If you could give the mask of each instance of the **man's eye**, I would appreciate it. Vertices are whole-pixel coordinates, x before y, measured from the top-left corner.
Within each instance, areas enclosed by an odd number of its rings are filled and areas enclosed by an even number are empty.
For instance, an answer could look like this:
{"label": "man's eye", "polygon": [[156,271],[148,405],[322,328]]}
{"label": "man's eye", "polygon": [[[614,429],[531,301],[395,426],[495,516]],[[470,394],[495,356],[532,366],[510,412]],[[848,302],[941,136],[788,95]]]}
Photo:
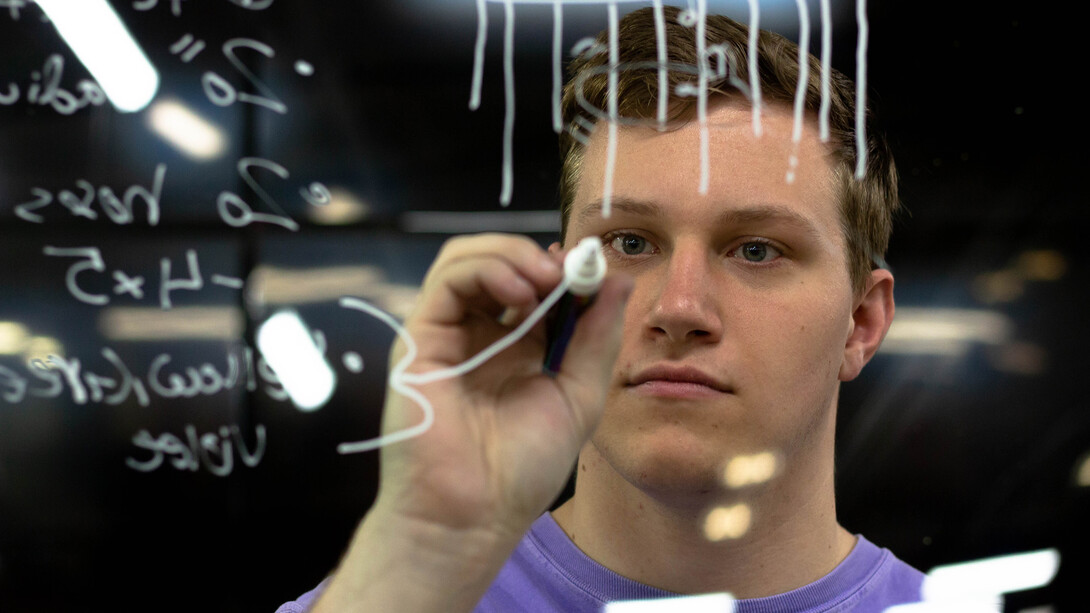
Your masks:
{"label": "man's eye", "polygon": [[651,247],[647,240],[640,236],[632,234],[621,234],[613,237],[610,242],[611,248],[626,255],[641,255],[650,251]]}
{"label": "man's eye", "polygon": [[736,251],[736,254],[749,262],[760,263],[768,262],[773,260],[780,255],[780,252],[773,247],[765,243],[759,242],[747,242],[739,247]]}

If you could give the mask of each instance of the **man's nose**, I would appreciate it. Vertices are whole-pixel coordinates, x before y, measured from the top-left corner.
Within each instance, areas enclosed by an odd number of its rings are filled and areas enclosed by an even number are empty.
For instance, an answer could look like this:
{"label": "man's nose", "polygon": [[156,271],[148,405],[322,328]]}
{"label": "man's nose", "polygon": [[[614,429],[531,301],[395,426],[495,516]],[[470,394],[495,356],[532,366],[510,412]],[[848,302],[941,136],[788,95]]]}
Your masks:
{"label": "man's nose", "polygon": [[656,295],[647,319],[646,329],[651,335],[664,338],[674,343],[699,342],[717,342],[723,331],[720,302],[716,298],[716,289],[720,280],[715,270],[719,259],[701,246],[681,246],[673,251],[665,266],[660,269],[661,278],[657,280]]}

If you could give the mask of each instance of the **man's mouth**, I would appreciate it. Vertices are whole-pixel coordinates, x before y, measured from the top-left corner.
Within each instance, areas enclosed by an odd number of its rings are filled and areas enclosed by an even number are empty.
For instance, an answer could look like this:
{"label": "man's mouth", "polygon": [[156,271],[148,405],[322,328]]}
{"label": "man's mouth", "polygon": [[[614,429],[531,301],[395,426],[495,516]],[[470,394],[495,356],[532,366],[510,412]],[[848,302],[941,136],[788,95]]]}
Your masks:
{"label": "man's mouth", "polygon": [[679,398],[698,398],[715,396],[732,392],[730,386],[696,367],[681,365],[657,364],[641,371],[629,380],[627,388],[637,393],[653,396]]}

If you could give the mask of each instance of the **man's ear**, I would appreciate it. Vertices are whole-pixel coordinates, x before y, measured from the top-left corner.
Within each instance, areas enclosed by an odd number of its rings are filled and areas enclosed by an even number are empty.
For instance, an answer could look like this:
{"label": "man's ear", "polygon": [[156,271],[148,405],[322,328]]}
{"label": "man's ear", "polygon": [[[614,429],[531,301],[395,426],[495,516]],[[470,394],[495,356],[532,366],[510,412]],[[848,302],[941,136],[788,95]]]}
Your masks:
{"label": "man's ear", "polygon": [[849,381],[857,377],[866,363],[870,360],[881,344],[893,320],[895,309],[893,293],[894,280],[891,272],[883,269],[872,270],[868,279],[862,296],[856,303],[844,350],[839,376],[840,381]]}

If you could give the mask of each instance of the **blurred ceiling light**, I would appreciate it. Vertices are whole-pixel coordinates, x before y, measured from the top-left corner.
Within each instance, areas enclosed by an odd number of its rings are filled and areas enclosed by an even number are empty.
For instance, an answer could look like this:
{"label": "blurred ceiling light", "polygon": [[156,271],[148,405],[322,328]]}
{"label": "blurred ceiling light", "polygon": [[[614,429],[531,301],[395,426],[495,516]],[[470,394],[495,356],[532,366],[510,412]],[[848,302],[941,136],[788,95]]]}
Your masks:
{"label": "blurred ceiling light", "polygon": [[336,382],[335,374],[317,346],[311,333],[297,313],[285,309],[273,315],[259,327],[256,337],[257,347],[272,369],[297,408],[304,411],[313,411],[323,406],[332,395]]}
{"label": "blurred ceiling light", "polygon": [[1026,342],[1009,342],[996,347],[988,352],[988,359],[992,367],[998,371],[1021,375],[1038,375],[1044,373],[1048,365],[1047,353],[1045,349],[1035,344]]}
{"label": "blurred ceiling light", "polygon": [[0,355],[16,355],[22,353],[29,339],[29,330],[21,323],[9,321],[0,321]]}
{"label": "blurred ceiling light", "polygon": [[1017,269],[1025,279],[1036,281],[1057,281],[1066,273],[1067,263],[1063,255],[1054,250],[1035,250],[1022,253],[1018,258],[1016,265]]}
{"label": "blurred ceiling light", "polygon": [[211,160],[222,156],[226,148],[226,139],[222,130],[193,111],[181,102],[176,100],[162,100],[155,103],[150,109],[148,115],[148,123],[155,132],[186,156],[194,160]]}
{"label": "blurred ceiling light", "polygon": [[244,315],[240,308],[232,306],[217,307],[177,307],[167,310],[156,307],[109,307],[100,312],[98,323],[99,330],[107,339],[115,341],[190,340],[236,340],[241,338],[244,330]]}
{"label": "blurred ceiling light", "polygon": [[252,299],[260,304],[274,305],[315,303],[338,299],[342,296],[368,293],[375,285],[384,281],[384,275],[380,267],[359,265],[290,269],[261,265],[254,269],[247,283]]}
{"label": "blurred ceiling light", "polygon": [[602,608],[603,613],[673,613],[680,611],[687,613],[732,613],[736,610],[734,598],[728,593],[707,594],[638,600],[626,600],[609,602]]}
{"label": "blurred ceiling light", "polygon": [[1011,302],[1022,296],[1024,292],[1024,278],[1013,270],[1001,270],[999,271],[981,273],[974,280],[972,286],[973,295],[984,304],[991,304]]}
{"label": "blurred ceiling light", "polygon": [[1055,549],[1040,550],[935,567],[926,574],[921,590],[924,601],[940,602],[992,597],[1007,593],[1037,588],[1048,585],[1056,575],[1060,564],[1060,552]]}
{"label": "blurred ceiling light", "polygon": [[1080,487],[1090,487],[1090,453],[1087,453],[1078,461],[1074,477],[1075,484]]}
{"label": "blurred ceiling light", "polygon": [[64,356],[64,348],[57,338],[46,336],[32,336],[28,341],[25,346],[22,353],[27,360],[38,359],[44,359],[50,355]]}
{"label": "blurred ceiling light", "polygon": [[371,207],[350,190],[342,187],[334,187],[329,189],[330,201],[326,204],[307,207],[307,216],[312,222],[325,225],[340,225],[354,223],[367,218],[371,212]]}
{"label": "blurred ceiling light", "polygon": [[334,300],[347,295],[367,297],[368,301],[394,316],[404,318],[412,309],[419,293],[419,286],[387,282],[383,270],[376,266],[348,266],[299,269],[287,269],[268,266],[257,266],[248,282],[250,300],[259,305],[288,305],[309,304]]}
{"label": "blurred ceiling light", "polygon": [[739,488],[768,481],[775,475],[779,465],[777,457],[774,453],[766,451],[751,455],[742,455],[734,457],[727,463],[723,476],[725,485],[731,488]]}
{"label": "blurred ceiling light", "polygon": [[410,211],[400,217],[401,226],[406,232],[427,233],[456,234],[486,232],[519,232],[523,233],[542,232],[557,233],[560,228],[560,213],[551,209],[538,211],[472,211],[468,212],[442,211]]}
{"label": "blurred ceiling light", "polygon": [[729,539],[736,539],[741,537],[749,530],[752,518],[749,506],[745,504],[738,504],[731,506],[714,508],[705,519],[704,530],[705,536],[709,541],[717,542]]}
{"label": "blurred ceiling light", "polygon": [[1010,337],[1013,325],[1008,317],[995,311],[974,309],[932,308],[916,307],[902,307],[897,309],[893,323],[879,351],[888,354],[925,354],[959,356],[965,354],[973,343],[994,345],[1004,342]]}
{"label": "blurred ceiling light", "polygon": [[963,598],[940,601],[926,601],[914,603],[896,605],[886,608],[882,613],[1003,613],[1002,597],[988,596],[990,597]]}
{"label": "blurred ceiling light", "polygon": [[106,0],[36,0],[74,53],[101,87],[114,106],[121,112],[138,112],[149,104],[158,89],[160,79],[157,71]]}

